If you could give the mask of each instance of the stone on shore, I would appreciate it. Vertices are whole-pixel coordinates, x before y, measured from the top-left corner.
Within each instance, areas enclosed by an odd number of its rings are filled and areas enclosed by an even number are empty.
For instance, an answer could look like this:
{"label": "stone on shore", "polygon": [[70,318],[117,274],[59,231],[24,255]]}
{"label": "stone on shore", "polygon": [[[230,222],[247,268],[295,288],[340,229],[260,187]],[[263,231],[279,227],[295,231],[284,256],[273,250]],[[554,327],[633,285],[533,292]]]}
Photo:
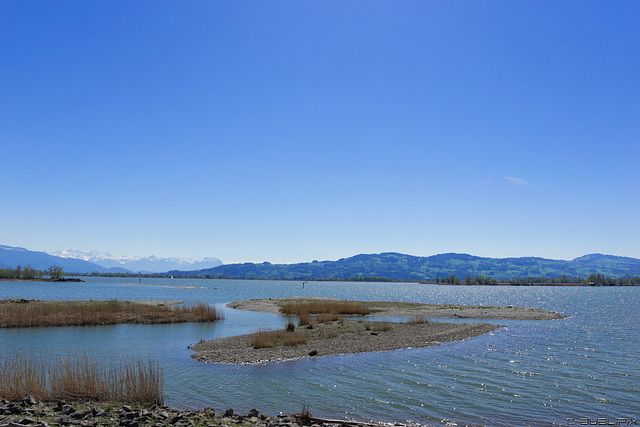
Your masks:
{"label": "stone on shore", "polygon": [[[240,415],[230,408],[219,413],[210,408],[199,410],[178,410],[166,406],[148,405],[133,405],[75,402],[39,402],[31,395],[19,402],[11,402],[0,398],[0,427],[33,427],[78,426],[87,427],[110,426],[137,427],[148,426],[177,426],[190,427],[210,425],[214,426],[223,425],[230,427],[252,425],[266,427],[274,426],[291,427],[304,425],[333,426],[344,421],[336,420],[325,420],[318,418],[303,419],[301,414],[270,416],[261,413],[256,409],[250,410],[247,415]],[[373,426],[374,424],[345,421],[344,422],[355,426]]]}

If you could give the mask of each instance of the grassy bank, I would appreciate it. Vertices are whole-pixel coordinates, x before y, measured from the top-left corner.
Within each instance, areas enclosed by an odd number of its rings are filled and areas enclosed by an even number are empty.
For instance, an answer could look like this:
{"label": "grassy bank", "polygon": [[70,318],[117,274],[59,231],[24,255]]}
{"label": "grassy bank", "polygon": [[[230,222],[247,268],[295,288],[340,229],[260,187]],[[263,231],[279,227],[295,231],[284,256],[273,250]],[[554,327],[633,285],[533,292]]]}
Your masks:
{"label": "grassy bank", "polygon": [[6,328],[21,327],[109,325],[127,323],[145,324],[187,322],[211,322],[222,318],[215,308],[203,303],[172,305],[160,303],[148,303],[112,300],[106,301],[43,301],[19,299],[17,300],[0,300],[0,327]]}
{"label": "grassy bank", "polygon": [[10,400],[18,400],[30,395],[41,401],[53,401],[66,400],[76,402],[80,401],[163,404],[163,383],[162,374],[156,363],[139,361],[126,362],[114,367],[99,366],[95,360],[86,356],[81,356],[50,361],[44,361],[21,352],[15,352],[4,355],[0,360],[0,397]]}

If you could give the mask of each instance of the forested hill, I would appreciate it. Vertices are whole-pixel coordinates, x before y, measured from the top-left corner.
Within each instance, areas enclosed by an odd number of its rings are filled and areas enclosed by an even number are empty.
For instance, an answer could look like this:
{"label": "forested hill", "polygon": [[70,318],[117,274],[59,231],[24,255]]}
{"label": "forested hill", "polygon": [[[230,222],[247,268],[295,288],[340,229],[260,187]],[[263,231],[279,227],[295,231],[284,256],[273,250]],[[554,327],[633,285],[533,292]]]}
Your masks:
{"label": "forested hill", "polygon": [[294,264],[251,263],[222,265],[214,268],[194,271],[172,271],[168,273],[175,276],[197,276],[278,279],[325,279],[379,277],[402,280],[431,280],[448,277],[453,274],[459,278],[485,276],[500,280],[504,280],[528,277],[556,277],[566,276],[570,278],[586,277],[592,274],[600,274],[610,277],[623,277],[640,275],[640,259],[598,254],[585,255],[570,261],[545,259],[536,257],[506,258],[487,258],[463,254],[452,253],[423,257],[394,253],[363,254],[334,261],[317,261]]}

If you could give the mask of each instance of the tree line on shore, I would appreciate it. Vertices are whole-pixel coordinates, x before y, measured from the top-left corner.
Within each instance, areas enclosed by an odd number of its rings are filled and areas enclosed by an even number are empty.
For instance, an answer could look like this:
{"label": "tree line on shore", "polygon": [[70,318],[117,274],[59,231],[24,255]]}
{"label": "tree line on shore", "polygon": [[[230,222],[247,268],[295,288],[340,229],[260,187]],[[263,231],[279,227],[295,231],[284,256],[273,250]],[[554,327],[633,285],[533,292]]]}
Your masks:
{"label": "tree line on shore", "polygon": [[[540,276],[500,280],[487,276],[479,275],[474,277],[467,275],[462,279],[453,274],[444,278],[435,277],[434,283],[438,284],[461,285],[557,285],[613,286],[640,286],[640,276],[614,277],[609,277],[599,273],[594,273],[586,277],[576,277],[572,278],[565,275],[556,278]],[[65,273],[61,267],[53,266],[44,271],[33,269],[29,265],[23,268],[19,266],[15,268],[0,268],[0,280],[41,280],[47,275],[51,281],[64,281]],[[183,275],[179,278],[218,279],[271,280],[335,281],[374,282],[398,282],[402,280],[378,276],[357,276],[342,278],[309,278],[287,279],[266,279],[259,277],[246,278],[223,275],[208,275],[204,276],[190,275]],[[130,273],[99,273],[95,272],[84,276],[113,277],[168,278],[173,276],[167,273],[134,274]],[[429,283],[427,280],[420,283]]]}
{"label": "tree line on shore", "polygon": [[570,278],[566,276],[562,276],[557,278],[541,277],[518,278],[499,281],[488,276],[480,276],[472,277],[468,275],[463,279],[457,277],[453,274],[443,279],[436,277],[435,282],[437,283],[457,285],[497,285],[501,284],[518,285],[542,285],[546,284],[557,285],[567,285],[571,284],[593,286],[635,286],[640,285],[640,276],[633,276],[613,278],[598,273],[594,273],[585,278],[584,277]]}
{"label": "tree line on shore", "polygon": [[18,266],[15,268],[0,268],[0,280],[36,280],[43,279],[44,276],[48,276],[53,281],[64,280],[65,274],[62,267],[54,266],[49,267],[46,271],[36,270],[28,265],[25,267]]}
{"label": "tree line on shore", "polygon": [[[491,277],[481,275],[473,277],[468,274],[463,280],[453,274],[444,278],[437,277],[432,281],[420,281],[420,283],[430,283],[460,285],[557,285],[612,286],[635,286],[640,285],[640,276],[615,277],[609,277],[595,272],[586,278],[582,277],[571,278],[565,275],[556,278],[540,276],[498,280]],[[333,277],[313,277],[285,278],[243,277],[224,275],[208,275],[184,274],[176,278],[199,279],[240,280],[264,280],[315,281],[364,282],[411,282],[411,280],[396,279],[380,276],[356,276],[339,278]],[[123,273],[91,273],[86,276],[111,277],[170,278],[174,278],[168,273],[129,274]]]}

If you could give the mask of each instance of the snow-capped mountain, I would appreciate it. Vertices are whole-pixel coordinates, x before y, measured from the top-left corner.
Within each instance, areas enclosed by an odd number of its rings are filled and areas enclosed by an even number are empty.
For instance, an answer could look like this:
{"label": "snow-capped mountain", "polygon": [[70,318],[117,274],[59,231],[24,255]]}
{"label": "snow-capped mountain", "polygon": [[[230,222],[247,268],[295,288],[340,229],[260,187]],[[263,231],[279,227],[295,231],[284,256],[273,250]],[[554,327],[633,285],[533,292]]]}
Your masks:
{"label": "snow-capped mountain", "polygon": [[170,270],[196,270],[215,267],[223,264],[219,259],[212,257],[204,258],[200,260],[172,257],[168,258],[164,258],[153,256],[144,257],[136,256],[113,256],[110,254],[97,251],[82,251],[69,249],[49,253],[52,255],[64,258],[80,259],[86,261],[99,265],[105,268],[122,268],[133,272],[154,273],[166,272]]}
{"label": "snow-capped mountain", "polygon": [[24,248],[0,245],[0,268],[12,268],[29,266],[37,270],[45,270],[50,267],[55,266],[62,267],[65,272],[70,273],[114,272],[127,272],[123,269],[107,269],[97,264],[80,259],[59,257],[40,251],[31,251]]}

